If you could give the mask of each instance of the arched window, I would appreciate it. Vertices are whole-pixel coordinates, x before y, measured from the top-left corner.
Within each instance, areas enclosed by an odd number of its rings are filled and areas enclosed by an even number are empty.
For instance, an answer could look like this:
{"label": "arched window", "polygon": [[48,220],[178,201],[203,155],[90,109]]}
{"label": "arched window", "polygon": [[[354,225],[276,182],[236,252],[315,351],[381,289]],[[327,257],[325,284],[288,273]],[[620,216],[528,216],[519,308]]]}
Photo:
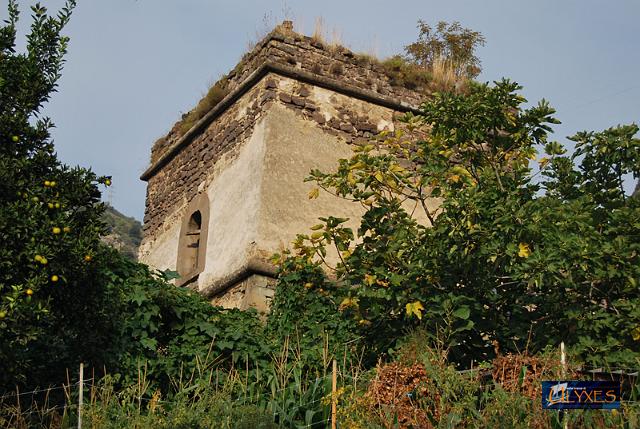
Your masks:
{"label": "arched window", "polygon": [[175,283],[180,286],[183,286],[197,281],[198,275],[203,271],[206,260],[206,248],[208,232],[209,212],[209,200],[204,192],[192,200],[187,209],[182,223],[178,245],[177,259],[176,268],[180,276]]}
{"label": "arched window", "polygon": [[185,244],[186,248],[184,251],[185,267],[189,273],[197,271],[198,268],[199,252],[201,238],[202,218],[200,211],[196,211],[190,217],[187,228]]}

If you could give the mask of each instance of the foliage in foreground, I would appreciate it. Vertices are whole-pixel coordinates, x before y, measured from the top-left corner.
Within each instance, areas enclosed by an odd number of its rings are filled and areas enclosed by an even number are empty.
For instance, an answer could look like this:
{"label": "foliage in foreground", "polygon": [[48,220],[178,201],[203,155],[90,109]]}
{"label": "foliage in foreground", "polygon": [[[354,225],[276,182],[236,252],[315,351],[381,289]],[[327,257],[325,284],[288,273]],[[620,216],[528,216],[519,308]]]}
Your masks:
{"label": "foliage in foreground", "polygon": [[[405,340],[392,361],[363,372],[360,368],[339,364],[337,398],[339,427],[354,428],[447,428],[460,427],[561,428],[566,421],[572,427],[598,428],[611,427],[636,427],[640,422],[640,408],[636,402],[623,402],[620,410],[573,410],[562,415],[541,409],[540,382],[544,379],[559,379],[564,371],[558,361],[557,351],[532,356],[524,354],[502,356],[494,362],[493,372],[482,366],[476,371],[460,373],[444,359],[441,353],[425,345],[425,332],[417,331]],[[120,387],[110,375],[95,383],[90,383],[85,390],[84,424],[102,428],[222,428],[329,427],[331,396],[330,374],[319,383],[304,384],[293,374],[289,374],[286,389],[256,389],[259,383],[268,384],[269,377],[248,382],[242,371],[231,371],[226,379],[200,375],[183,381],[177,394],[168,398],[149,385],[143,373],[136,382]],[[17,428],[38,427],[53,429],[74,426],[77,420],[77,388],[73,388],[63,407],[28,408],[28,403],[21,409],[6,403],[0,408],[0,424]],[[629,399],[635,399],[640,392],[636,385]],[[273,367],[279,365],[274,358]]]}
{"label": "foliage in foreground", "polygon": [[[405,129],[381,135],[378,141],[355,147],[352,158],[340,160],[337,172],[313,171],[309,178],[323,189],[362,206],[364,213],[356,234],[342,224],[348,219],[325,218],[307,235],[299,235],[292,252],[282,256],[285,266],[306,267],[286,273],[281,282],[310,266],[329,267],[341,287],[329,290],[319,282],[307,287],[307,294],[326,296],[337,304],[335,310],[357,322],[358,332],[372,349],[382,353],[412,325],[427,327],[432,339],[453,362],[465,365],[494,358],[496,350],[536,352],[562,341],[574,347],[587,363],[637,366],[640,344],[640,201],[624,195],[623,176],[640,176],[640,143],[637,125],[620,126],[597,133],[581,132],[572,137],[577,150],[570,157],[559,143],[547,140],[554,112],[545,101],[526,110],[517,84],[504,80],[493,85],[473,84],[465,94],[439,93],[423,104],[421,115],[407,116]],[[546,153],[532,168],[539,147]]]}
{"label": "foliage in foreground", "polygon": [[[378,367],[371,371],[369,382],[357,389],[349,389],[341,398],[340,421],[344,428],[395,428],[399,427],[436,428],[468,427],[473,428],[561,428],[566,421],[570,427],[593,428],[616,427],[633,427],[640,423],[640,407],[634,402],[623,403],[621,410],[572,410],[563,416],[554,411],[541,410],[540,383],[543,379],[557,379],[563,376],[557,354],[548,352],[535,356],[523,354],[504,356],[494,362],[493,376],[482,376],[489,371],[481,368],[474,372],[459,372],[444,360],[438,351],[424,346],[424,332],[418,331],[418,335],[412,335],[400,349],[396,361]],[[515,365],[510,377],[500,379],[496,366],[504,360],[514,363],[529,362],[536,365]]]}
{"label": "foliage in foreground", "polygon": [[57,384],[65,380],[67,371],[83,360],[95,374],[118,373],[122,384],[135,379],[140,364],[146,365],[155,387],[168,391],[171,379],[183,372],[190,372],[199,359],[216,356],[215,364],[222,368],[258,361],[267,352],[261,336],[262,328],[255,314],[214,308],[190,291],[175,288],[160,274],[151,273],[147,267],[133,262],[101,244],[101,237],[108,231],[103,221],[104,207],[100,202],[99,185],[110,185],[110,177],[100,177],[85,168],[71,168],[59,162],[50,138],[51,121],[41,114],[42,106],[56,89],[68,40],[61,33],[76,3],[70,0],[56,16],[49,16],[43,6],[32,7],[33,22],[27,41],[26,53],[15,52],[18,9],[16,2],[9,1],[9,19],[0,29],[0,195],[0,306],[0,390],[27,389]]}
{"label": "foliage in foreground", "polygon": [[56,17],[48,17],[44,8],[38,5],[33,7],[33,23],[27,39],[27,52],[23,54],[14,53],[18,10],[15,2],[9,1],[9,20],[0,29],[0,158],[0,242],[0,359],[0,385],[23,378],[32,365],[31,356],[39,351],[31,349],[31,344],[43,338],[42,324],[56,317],[51,314],[52,309],[68,307],[67,317],[73,317],[80,300],[96,290],[86,282],[91,276],[94,257],[103,227],[99,219],[102,212],[97,184],[109,184],[109,178],[97,176],[89,170],[64,166],[57,159],[48,133],[53,124],[40,114],[40,110],[56,87],[68,41],[59,33],[68,21],[75,2],[69,1]]}

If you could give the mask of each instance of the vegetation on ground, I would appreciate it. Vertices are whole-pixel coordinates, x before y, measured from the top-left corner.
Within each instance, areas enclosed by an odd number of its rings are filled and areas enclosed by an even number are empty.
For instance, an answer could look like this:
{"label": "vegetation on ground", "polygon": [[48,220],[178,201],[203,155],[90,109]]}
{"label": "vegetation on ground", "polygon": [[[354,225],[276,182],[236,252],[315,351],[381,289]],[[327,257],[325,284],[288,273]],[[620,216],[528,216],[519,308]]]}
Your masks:
{"label": "vegetation on ground", "polygon": [[[193,291],[171,285],[172,272],[154,272],[100,242],[107,230],[99,187],[112,181],[83,168],[72,169],[59,162],[48,134],[52,124],[41,112],[60,76],[68,39],[61,35],[76,2],[69,0],[57,16],[49,16],[41,5],[35,5],[25,54],[16,52],[17,3],[10,0],[8,21],[0,29],[0,196],[0,239],[0,424],[9,427],[69,427],[77,417],[77,365],[84,361],[89,378],[84,416],[95,427],[325,427],[331,402],[330,367],[335,358],[340,367],[340,420],[347,427],[470,427],[562,427],[559,415],[541,411],[536,391],[540,377],[558,377],[552,350],[565,341],[576,365],[638,367],[640,336],[640,200],[625,195],[621,179],[627,175],[640,176],[640,143],[636,124],[575,134],[576,151],[570,156],[560,144],[549,139],[554,110],[544,101],[528,109],[516,83],[470,84],[465,92],[439,91],[421,106],[421,114],[405,116],[403,129],[386,133],[368,144],[356,146],[352,158],[339,160],[336,172],[312,171],[309,179],[323,189],[362,206],[365,212],[356,231],[344,227],[346,219],[326,217],[295,241],[293,248],[275,257],[280,276],[266,325],[255,312],[215,308]],[[638,406],[630,401],[618,413],[570,413],[567,418],[579,427],[637,426]],[[489,380],[457,369],[494,365]],[[637,400],[638,386],[632,386],[626,399]]]}
{"label": "vegetation on ground", "polygon": [[[636,402],[624,402],[619,410],[576,410],[563,414],[541,409],[540,386],[542,380],[563,378],[568,372],[574,379],[573,367],[563,368],[558,360],[558,352],[546,352],[538,356],[506,355],[494,362],[493,370],[485,365],[473,371],[459,372],[437,351],[428,346],[426,332],[419,329],[409,334],[393,354],[391,362],[381,363],[367,370],[352,364],[339,363],[337,372],[338,388],[334,396],[331,389],[331,373],[313,380],[302,379],[299,372],[285,369],[297,367],[295,356],[285,362],[277,355],[272,356],[272,368],[284,368],[257,378],[240,369],[229,372],[223,379],[218,371],[210,372],[201,367],[174,380],[177,394],[166,396],[148,381],[145,368],[141,367],[138,379],[124,386],[111,376],[87,382],[84,389],[83,421],[85,425],[102,428],[224,428],[329,427],[331,401],[336,399],[338,427],[355,428],[447,428],[458,427],[561,428],[565,423],[572,427],[590,428],[635,427],[640,423],[640,408]],[[0,423],[3,427],[28,428],[47,428],[76,427],[78,414],[78,385],[67,388],[65,400],[56,407],[48,403],[23,400],[19,407],[14,399],[3,399],[0,415]]]}

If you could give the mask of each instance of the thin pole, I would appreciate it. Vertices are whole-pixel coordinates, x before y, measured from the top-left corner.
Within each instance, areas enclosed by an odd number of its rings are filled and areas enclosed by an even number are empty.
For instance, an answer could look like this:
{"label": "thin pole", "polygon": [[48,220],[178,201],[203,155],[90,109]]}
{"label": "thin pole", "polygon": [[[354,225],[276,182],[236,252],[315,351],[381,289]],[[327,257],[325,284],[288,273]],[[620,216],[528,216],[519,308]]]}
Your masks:
{"label": "thin pole", "polygon": [[337,425],[337,363],[336,359],[333,359],[332,384],[332,412],[331,416],[332,422],[332,426],[331,424],[332,429],[336,429]]}
{"label": "thin pole", "polygon": [[[565,346],[564,342],[561,342],[560,347],[560,360],[562,371],[562,378],[566,380],[566,361]],[[560,410],[560,415],[561,419],[563,422],[563,429],[568,429],[568,422],[566,418],[565,412],[564,410]]]}
{"label": "thin pole", "polygon": [[82,416],[83,394],[83,388],[84,384],[83,371],[83,364],[81,361],[80,365],[79,374],[79,396],[78,419],[78,429],[82,429]]}

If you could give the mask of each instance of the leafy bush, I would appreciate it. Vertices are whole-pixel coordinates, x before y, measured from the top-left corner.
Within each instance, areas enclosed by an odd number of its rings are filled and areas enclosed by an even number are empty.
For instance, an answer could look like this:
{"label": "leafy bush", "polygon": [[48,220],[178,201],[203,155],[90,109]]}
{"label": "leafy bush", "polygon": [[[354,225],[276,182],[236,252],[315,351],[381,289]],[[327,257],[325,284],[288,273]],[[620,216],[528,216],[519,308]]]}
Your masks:
{"label": "leafy bush", "polygon": [[459,22],[448,23],[441,20],[434,28],[422,20],[418,20],[419,39],[405,47],[406,57],[410,62],[431,70],[439,61],[449,63],[456,77],[475,78],[481,71],[479,58],[475,54],[476,47],[485,45],[485,38],[481,33],[467,28],[463,28]]}
{"label": "leafy bush", "polygon": [[[554,112],[544,101],[526,110],[516,84],[504,80],[493,85],[472,84],[466,93],[439,93],[423,104],[420,116],[407,115],[405,129],[382,135],[378,141],[355,147],[352,158],[340,160],[337,172],[313,171],[309,179],[331,193],[362,204],[366,209],[354,240],[353,232],[342,225],[345,220],[324,219],[310,236],[301,236],[293,258],[313,258],[320,266],[329,246],[342,256],[334,270],[340,288],[326,288],[344,315],[353,317],[372,349],[384,351],[410,326],[427,326],[433,344],[448,353],[451,360],[468,367],[471,361],[491,360],[497,348],[507,352],[528,349],[534,353],[562,341],[577,348],[585,361],[622,365],[637,365],[640,333],[639,293],[640,269],[639,200],[624,196],[621,178],[626,174],[640,175],[640,146],[635,125],[617,127],[598,133],[577,133],[575,155],[566,156],[560,144],[547,139]],[[538,162],[544,181],[536,181],[530,165],[539,147],[548,154]]]}
{"label": "leafy bush", "polygon": [[114,357],[108,371],[121,374],[124,384],[137,378],[141,367],[152,385],[166,393],[174,390],[184,377],[207,376],[216,369],[227,370],[234,368],[253,368],[268,356],[269,349],[263,339],[262,326],[255,312],[245,312],[235,309],[227,310],[212,306],[195,292],[177,287],[166,282],[166,276],[154,276],[146,266],[129,261],[114,253],[115,264],[105,264],[104,275],[109,281],[105,288],[117,290],[120,295],[120,319],[110,354]]}
{"label": "leafy bush", "polygon": [[276,291],[267,323],[268,334],[277,345],[286,341],[292,349],[299,351],[299,357],[306,371],[310,371],[312,377],[326,374],[327,369],[334,358],[344,359],[356,356],[361,343],[357,341],[358,331],[356,323],[351,319],[345,319],[337,309],[339,302],[336,297],[340,295],[340,287],[327,279],[319,263],[310,263],[308,256],[288,257],[284,254],[278,257],[281,263]]}

